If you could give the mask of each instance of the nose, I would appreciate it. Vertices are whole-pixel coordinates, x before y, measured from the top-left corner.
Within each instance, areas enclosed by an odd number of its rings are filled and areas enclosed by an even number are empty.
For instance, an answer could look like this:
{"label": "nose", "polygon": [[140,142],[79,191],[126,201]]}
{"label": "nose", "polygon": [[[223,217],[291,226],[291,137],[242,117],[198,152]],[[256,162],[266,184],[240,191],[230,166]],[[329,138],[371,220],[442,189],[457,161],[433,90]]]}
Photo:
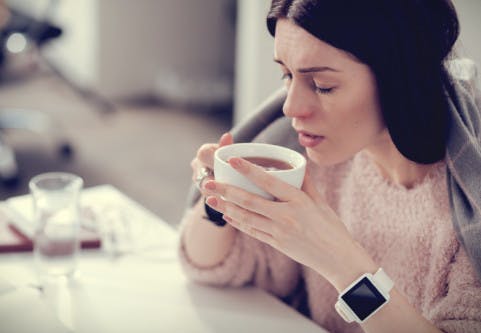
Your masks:
{"label": "nose", "polygon": [[314,112],[314,107],[311,96],[309,96],[307,92],[303,91],[302,87],[296,86],[294,82],[293,82],[288,89],[287,97],[283,105],[283,112],[286,117],[293,118],[305,118],[310,116]]}

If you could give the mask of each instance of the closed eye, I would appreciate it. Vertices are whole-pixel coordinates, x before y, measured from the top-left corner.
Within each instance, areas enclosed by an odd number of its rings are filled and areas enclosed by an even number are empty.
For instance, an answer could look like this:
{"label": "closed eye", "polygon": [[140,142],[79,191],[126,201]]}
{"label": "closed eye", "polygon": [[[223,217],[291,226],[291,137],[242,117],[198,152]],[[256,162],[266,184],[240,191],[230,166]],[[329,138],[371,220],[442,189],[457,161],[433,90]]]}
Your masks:
{"label": "closed eye", "polygon": [[[332,93],[335,88],[333,87],[326,88],[317,86],[315,83],[316,82],[312,82],[315,92],[321,94],[328,94]],[[292,79],[292,74],[290,73],[283,73],[282,77],[281,75],[281,80],[285,82],[287,84],[288,82],[289,84]]]}
{"label": "closed eye", "polygon": [[324,94],[329,94],[333,92],[334,88],[330,87],[332,88],[327,88],[317,87],[316,85],[315,89],[317,93]]}

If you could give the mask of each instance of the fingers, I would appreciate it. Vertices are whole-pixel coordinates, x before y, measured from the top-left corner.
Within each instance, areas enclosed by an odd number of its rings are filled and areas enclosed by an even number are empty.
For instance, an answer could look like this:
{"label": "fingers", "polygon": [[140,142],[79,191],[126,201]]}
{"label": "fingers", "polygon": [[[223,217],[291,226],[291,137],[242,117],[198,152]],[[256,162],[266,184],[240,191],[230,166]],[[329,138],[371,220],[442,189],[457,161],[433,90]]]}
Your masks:
{"label": "fingers", "polygon": [[224,215],[224,219],[232,226],[238,230],[262,242],[272,246],[273,248],[277,248],[277,244],[275,238],[271,235],[263,231],[250,226],[239,222],[229,217],[225,216]]}
{"label": "fingers", "polygon": [[195,158],[191,162],[191,167],[193,171],[192,176],[192,181],[197,184],[202,194],[205,194],[203,190],[203,185],[206,181],[214,179],[210,176],[206,177],[199,182],[199,173],[202,168],[207,168],[213,170],[214,166],[214,154],[217,149],[222,146],[228,145],[233,143],[233,136],[228,132],[223,134],[219,140],[219,144],[213,143],[207,143],[202,145],[198,150]]}
{"label": "fingers", "polygon": [[231,134],[227,132],[222,135],[218,143],[208,143],[204,144],[199,148],[197,152],[196,157],[199,161],[202,167],[207,167],[213,170],[214,160],[214,154],[216,150],[220,147],[231,144],[233,143],[233,139]]}
{"label": "fingers", "polygon": [[214,179],[213,175],[208,175],[203,174],[201,170],[206,167],[196,158],[191,162],[191,166],[193,170],[191,179],[194,184],[199,191],[200,191],[202,195],[206,196],[206,192],[204,188],[204,184],[210,180]]}
{"label": "fingers", "polygon": [[201,167],[207,167],[211,169],[213,169],[214,161],[214,154],[219,145],[210,143],[211,144],[203,144],[199,149],[196,157],[199,163],[197,164]]}
{"label": "fingers", "polygon": [[276,208],[273,201],[268,200],[237,187],[213,181],[206,181],[204,184],[204,189],[207,195],[212,195],[221,197],[225,200],[250,211],[263,216],[268,216],[272,215]]}
{"label": "fingers", "polygon": [[237,229],[246,233],[253,237],[258,239],[267,243],[272,243],[273,241],[274,224],[271,220],[263,216],[242,208],[230,202],[222,200],[221,198],[213,196],[209,196],[205,202],[214,209],[224,214],[224,219]]}
{"label": "fingers", "polygon": [[231,133],[229,132],[227,132],[222,135],[219,141],[219,147],[225,146],[233,143],[233,138]]}
{"label": "fingers", "polygon": [[228,162],[231,166],[250,180],[256,185],[265,191],[281,201],[287,201],[298,193],[298,189],[291,185],[282,181],[273,175],[265,171],[263,168],[238,157],[231,157]]}
{"label": "fingers", "polygon": [[200,182],[199,186],[199,190],[203,196],[206,196],[210,193],[205,189],[204,184],[209,181],[211,181],[215,178],[212,176],[207,176]]}

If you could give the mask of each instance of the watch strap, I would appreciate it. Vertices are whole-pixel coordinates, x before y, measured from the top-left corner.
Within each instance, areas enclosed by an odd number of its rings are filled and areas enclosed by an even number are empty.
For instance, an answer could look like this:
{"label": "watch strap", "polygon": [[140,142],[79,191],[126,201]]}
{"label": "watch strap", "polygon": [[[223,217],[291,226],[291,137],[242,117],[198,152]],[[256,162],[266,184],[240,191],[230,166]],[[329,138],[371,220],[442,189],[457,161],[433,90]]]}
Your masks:
{"label": "watch strap", "polygon": [[377,272],[373,275],[373,279],[375,280],[377,287],[382,288],[383,291],[388,294],[392,289],[394,285],[394,283],[392,280],[385,272],[382,268],[379,268]]}
{"label": "watch strap", "polygon": [[204,209],[206,214],[206,218],[211,222],[217,226],[222,227],[226,224],[226,222],[223,218],[223,214],[210,207],[204,200]]}
{"label": "watch strap", "polygon": [[343,319],[345,321],[348,323],[350,323],[354,321],[354,317],[350,314],[346,311],[348,311],[343,305],[341,302],[337,301],[335,304],[335,308],[337,312]]}

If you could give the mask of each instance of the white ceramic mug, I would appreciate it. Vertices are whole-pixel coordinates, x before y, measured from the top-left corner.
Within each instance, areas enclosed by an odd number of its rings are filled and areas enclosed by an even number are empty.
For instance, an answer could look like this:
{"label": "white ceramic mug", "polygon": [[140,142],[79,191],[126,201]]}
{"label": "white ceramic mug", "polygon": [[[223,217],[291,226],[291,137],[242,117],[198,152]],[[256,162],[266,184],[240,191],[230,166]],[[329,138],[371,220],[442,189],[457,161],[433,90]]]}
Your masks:
{"label": "white ceramic mug", "polygon": [[214,160],[214,172],[216,181],[236,186],[250,192],[272,200],[273,196],[252,183],[252,182],[229,165],[227,161],[232,157],[258,157],[279,160],[289,164],[292,168],[284,170],[268,170],[267,172],[272,174],[287,183],[297,188],[301,187],[304,179],[306,164],[306,160],[303,155],[286,147],[269,144],[257,143],[237,143],[222,147],[216,150]]}

